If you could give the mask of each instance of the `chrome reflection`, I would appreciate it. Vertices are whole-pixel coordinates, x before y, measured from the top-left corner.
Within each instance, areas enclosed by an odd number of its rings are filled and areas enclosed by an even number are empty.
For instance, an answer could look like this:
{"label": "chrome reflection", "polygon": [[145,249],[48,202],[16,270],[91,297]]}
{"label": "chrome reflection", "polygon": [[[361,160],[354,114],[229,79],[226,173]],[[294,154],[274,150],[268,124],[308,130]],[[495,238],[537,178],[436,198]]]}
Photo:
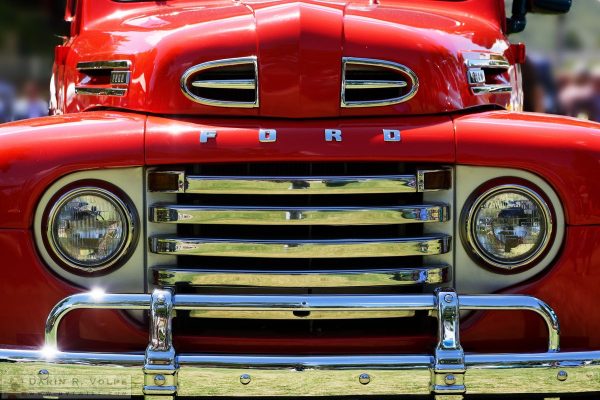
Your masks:
{"label": "chrome reflection", "polygon": [[414,238],[407,237],[395,238],[360,239],[316,240],[284,240],[221,239],[213,238],[158,237],[150,237],[150,251],[157,254],[204,256],[286,258],[341,258],[364,257],[386,257],[434,255],[447,253],[450,249],[451,236],[446,235],[434,235]]}
{"label": "chrome reflection", "polygon": [[552,216],[549,207],[541,195],[529,188],[521,185],[501,185],[488,190],[480,195],[474,202],[469,209],[465,219],[466,237],[468,243],[473,252],[487,263],[494,267],[506,270],[512,270],[531,263],[542,254],[549,244],[553,229]]}
{"label": "chrome reflection", "polygon": [[[295,296],[273,295],[173,295],[167,290],[156,290],[152,295],[87,293],[70,296],[57,304],[48,317],[46,329],[46,347],[54,351],[0,349],[0,377],[21,376],[71,377],[78,376],[118,375],[124,378],[129,394],[200,396],[209,393],[213,396],[239,396],[243,382],[251,382],[251,391],[243,392],[245,396],[365,395],[369,394],[408,395],[515,394],[597,392],[600,388],[600,381],[589,377],[600,372],[600,352],[558,353],[558,320],[550,307],[538,299],[529,296],[511,295],[458,295],[451,289],[442,289],[431,295],[303,295]],[[440,336],[434,355],[280,356],[209,354],[175,354],[171,342],[171,321],[174,310],[201,311],[245,311],[249,312],[322,311],[362,313],[388,311],[429,311],[438,321]],[[58,351],[56,333],[62,318],[72,310],[83,309],[143,309],[152,311],[150,322],[150,342],[147,353],[71,353]],[[514,310],[534,311],[543,316],[552,335],[548,353],[520,354],[461,354],[457,319],[461,310]],[[2,394],[40,394],[40,386],[23,384],[7,385],[3,379]],[[62,394],[80,395],[89,388],[76,385],[58,387],[43,385],[44,395],[52,395],[56,389]],[[97,396],[112,394],[110,384],[95,387]],[[359,378],[366,375],[370,377],[368,386]],[[250,379],[240,381],[240,375],[249,375]]]}
{"label": "chrome reflection", "polygon": [[[364,58],[344,57],[342,63],[341,107],[345,108],[352,107],[373,107],[393,105],[408,101],[415,96],[419,88],[419,81],[417,76],[411,69],[404,65],[390,61]],[[374,78],[368,79],[352,78],[352,74],[358,72],[358,76],[368,76],[374,72],[388,74],[396,75],[399,79],[378,79]]]}
{"label": "chrome reflection", "polygon": [[450,169],[432,169],[428,170],[418,170],[416,174],[400,175],[354,176],[238,176],[187,175],[184,171],[162,171],[158,170],[152,171],[148,174],[148,181],[149,191],[154,192],[204,194],[234,194],[238,195],[283,194],[295,195],[300,194],[358,194],[381,193],[405,193],[426,192],[450,189],[452,186]]}
{"label": "chrome reflection", "polygon": [[449,266],[436,266],[405,268],[346,270],[288,270],[266,271],[249,270],[241,268],[234,270],[221,270],[182,268],[175,268],[171,266],[153,267],[153,283],[162,286],[173,286],[179,284],[195,286],[264,287],[310,288],[361,287],[391,286],[408,285],[435,284],[448,282],[449,276]]}
{"label": "chrome reflection", "polygon": [[379,207],[304,207],[300,208],[259,206],[203,206],[160,204],[149,207],[149,217],[151,222],[162,223],[193,224],[223,224],[246,225],[368,225],[446,222],[449,217],[449,206],[433,204]]}
{"label": "chrome reflection", "polygon": [[[254,108],[259,107],[259,97],[258,90],[259,86],[258,77],[258,65],[256,56],[245,57],[210,61],[191,67],[185,71],[180,80],[180,87],[184,95],[189,99],[200,104],[219,107]],[[245,100],[241,98],[238,100],[224,100],[219,97],[219,93],[223,94],[230,91],[234,91],[229,93],[248,91],[251,95],[250,98]],[[219,72],[224,77],[220,79],[200,79],[196,77],[204,72]],[[251,79],[235,79],[230,77],[239,75],[240,71],[246,75],[252,75]],[[194,88],[210,90],[204,95],[194,92]],[[231,71],[231,67],[237,69],[237,71]]]}

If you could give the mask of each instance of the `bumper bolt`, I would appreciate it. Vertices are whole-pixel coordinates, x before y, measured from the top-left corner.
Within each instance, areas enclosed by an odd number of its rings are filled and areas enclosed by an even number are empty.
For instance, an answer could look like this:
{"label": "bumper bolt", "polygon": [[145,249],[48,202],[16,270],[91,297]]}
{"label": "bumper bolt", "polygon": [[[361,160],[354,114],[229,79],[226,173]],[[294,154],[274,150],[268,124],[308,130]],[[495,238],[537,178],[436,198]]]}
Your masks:
{"label": "bumper bolt", "polygon": [[162,386],[166,383],[166,379],[164,376],[159,374],[154,377],[154,383],[158,386]]}
{"label": "bumper bolt", "polygon": [[370,378],[369,374],[365,373],[359,375],[359,381],[362,385],[366,385],[370,383],[371,378]]}
{"label": "bumper bolt", "polygon": [[446,294],[444,297],[444,301],[447,303],[451,303],[453,300],[453,296],[449,294]]}
{"label": "bumper bolt", "polygon": [[244,385],[246,385],[250,383],[251,381],[251,376],[248,374],[242,374],[240,377],[240,382]]}
{"label": "bumper bolt", "polygon": [[163,294],[159,294],[156,299],[158,303],[162,304],[164,303],[166,299],[164,295]]}
{"label": "bumper bolt", "polygon": [[557,375],[557,379],[562,382],[562,381],[566,381],[568,377],[568,375],[567,371],[561,370],[560,370]]}
{"label": "bumper bolt", "polygon": [[40,369],[42,370],[39,370],[38,375],[41,380],[45,380],[48,379],[49,374],[48,370],[44,369]]}
{"label": "bumper bolt", "polygon": [[450,386],[455,384],[456,382],[456,378],[453,374],[449,374],[445,376],[444,381],[446,385]]}

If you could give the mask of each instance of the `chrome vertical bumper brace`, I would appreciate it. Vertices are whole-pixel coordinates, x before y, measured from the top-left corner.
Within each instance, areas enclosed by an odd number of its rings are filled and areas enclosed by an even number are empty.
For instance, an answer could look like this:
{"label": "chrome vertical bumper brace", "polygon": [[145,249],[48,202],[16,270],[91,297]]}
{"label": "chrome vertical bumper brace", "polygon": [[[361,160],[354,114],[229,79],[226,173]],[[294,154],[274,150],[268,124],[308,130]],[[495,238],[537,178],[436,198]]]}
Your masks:
{"label": "chrome vertical bumper brace", "polygon": [[[519,394],[600,392],[600,352],[559,353],[559,327],[557,317],[549,306],[535,298],[517,295],[458,295],[452,289],[442,289],[431,295],[309,295],[305,296],[213,295],[176,295],[167,290],[157,290],[152,295],[128,294],[79,294],[64,299],[49,314],[46,329],[46,347],[42,350],[0,349],[0,392],[4,394],[48,392],[50,386],[22,386],[12,378],[22,376],[53,377],[117,375],[126,379],[129,395],[144,395],[148,399],[168,399],[177,396],[325,396],[348,395],[433,395],[439,398],[460,398],[465,394]],[[433,355],[313,356],[261,356],[194,354],[177,354],[172,344],[171,321],[175,310],[268,311],[290,311],[306,311],[333,312],[426,310],[439,321],[439,340]],[[60,352],[56,347],[59,322],[70,310],[83,309],[150,310],[150,342],[145,353],[125,354]],[[535,354],[464,354],[459,339],[459,314],[460,310],[522,310],[535,312],[545,320],[549,334],[548,352]],[[83,395],[80,385],[55,388],[58,394]],[[109,388],[97,387],[94,395],[111,395]]]}

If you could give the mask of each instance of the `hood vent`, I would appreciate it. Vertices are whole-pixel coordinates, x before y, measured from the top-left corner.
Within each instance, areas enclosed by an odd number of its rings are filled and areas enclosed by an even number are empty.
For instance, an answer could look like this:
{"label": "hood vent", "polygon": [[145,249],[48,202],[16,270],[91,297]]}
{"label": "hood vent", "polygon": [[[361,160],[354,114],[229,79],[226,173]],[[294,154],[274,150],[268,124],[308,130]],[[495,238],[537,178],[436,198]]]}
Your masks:
{"label": "hood vent", "polygon": [[341,107],[371,107],[392,105],[407,101],[415,95],[418,89],[418,79],[415,73],[404,65],[382,60],[346,57],[342,59],[342,80]]}
{"label": "hood vent", "polygon": [[253,108],[258,106],[258,73],[256,57],[245,57],[212,61],[194,66],[188,69],[181,78],[181,88],[184,94],[192,101],[206,105],[221,107]]}

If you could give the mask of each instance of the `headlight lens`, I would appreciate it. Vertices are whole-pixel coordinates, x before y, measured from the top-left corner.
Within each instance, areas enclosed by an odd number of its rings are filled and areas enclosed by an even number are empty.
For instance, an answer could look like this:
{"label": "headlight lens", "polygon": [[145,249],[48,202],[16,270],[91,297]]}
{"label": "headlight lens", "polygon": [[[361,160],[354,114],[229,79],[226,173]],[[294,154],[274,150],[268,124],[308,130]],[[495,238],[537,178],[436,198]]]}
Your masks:
{"label": "headlight lens", "polygon": [[477,197],[468,211],[467,218],[465,224],[467,231],[467,240],[474,254],[491,266],[507,270],[513,270],[528,265],[543,254],[550,240],[552,229],[552,215],[548,206],[540,195],[528,187],[517,185],[501,185],[488,190]]}
{"label": "headlight lens", "polygon": [[128,207],[119,197],[107,190],[95,187],[85,187],[71,190],[62,195],[49,212],[47,233],[50,245],[56,256],[69,267],[88,273],[95,273],[106,269],[117,263],[128,250],[134,234],[134,220]]}

